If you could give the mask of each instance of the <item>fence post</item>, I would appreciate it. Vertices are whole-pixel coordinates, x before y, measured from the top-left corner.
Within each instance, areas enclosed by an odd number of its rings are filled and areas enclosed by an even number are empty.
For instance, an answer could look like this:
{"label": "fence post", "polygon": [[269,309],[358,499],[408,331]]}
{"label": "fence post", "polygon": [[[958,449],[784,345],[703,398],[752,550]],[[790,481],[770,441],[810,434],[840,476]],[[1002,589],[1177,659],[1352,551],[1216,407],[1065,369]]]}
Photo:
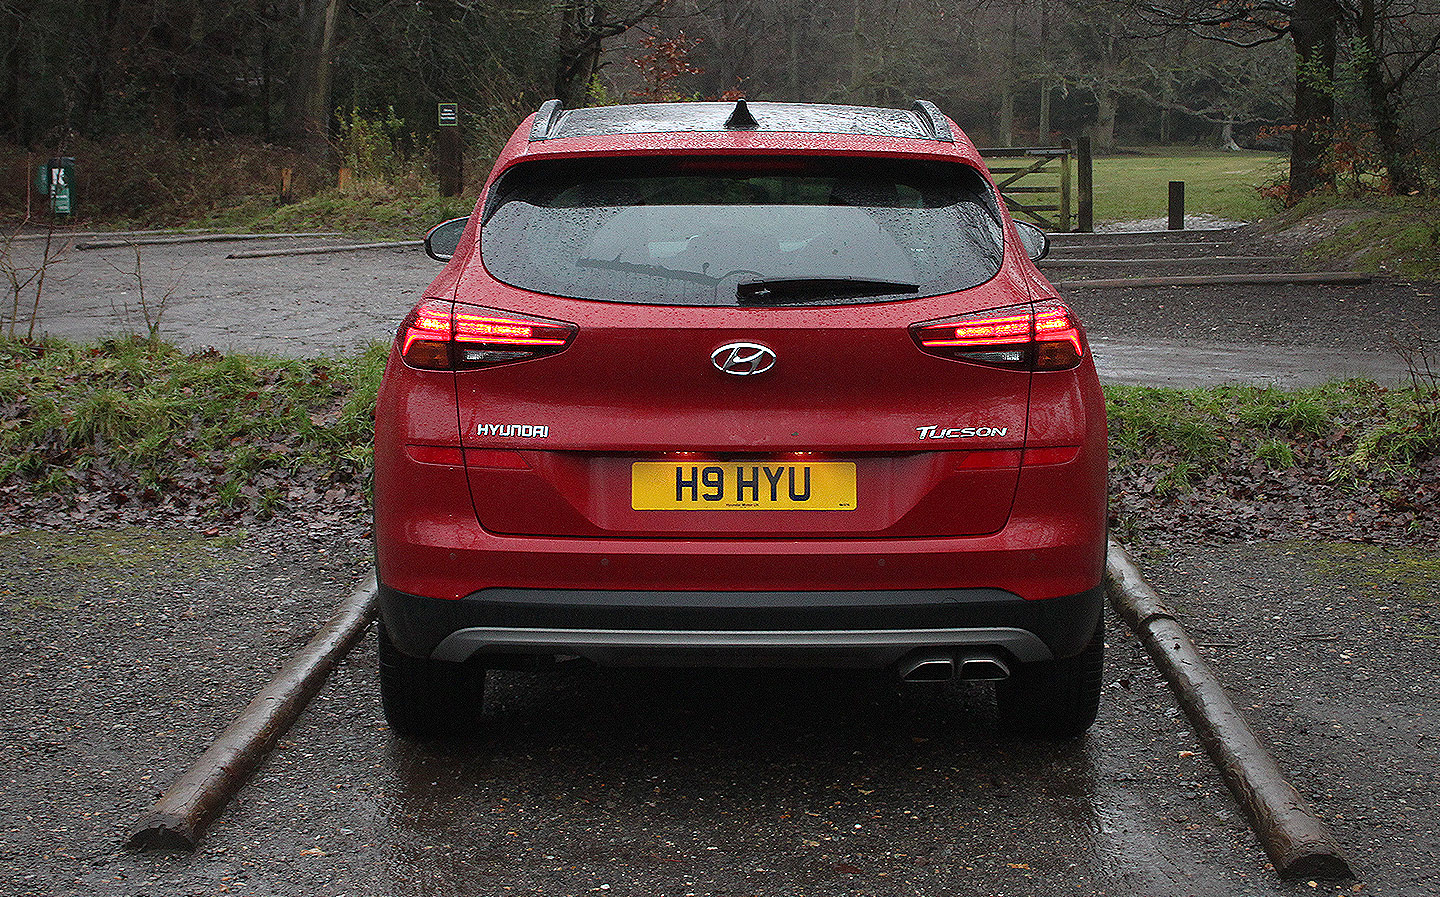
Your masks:
{"label": "fence post", "polygon": [[1091,137],[1088,131],[1084,131],[1077,138],[1077,180],[1078,192],[1077,231],[1090,234],[1094,230],[1093,215],[1093,177]]}
{"label": "fence post", "polygon": [[1168,230],[1183,230],[1185,226],[1184,220],[1185,192],[1185,185],[1183,181],[1169,181],[1168,211]]}

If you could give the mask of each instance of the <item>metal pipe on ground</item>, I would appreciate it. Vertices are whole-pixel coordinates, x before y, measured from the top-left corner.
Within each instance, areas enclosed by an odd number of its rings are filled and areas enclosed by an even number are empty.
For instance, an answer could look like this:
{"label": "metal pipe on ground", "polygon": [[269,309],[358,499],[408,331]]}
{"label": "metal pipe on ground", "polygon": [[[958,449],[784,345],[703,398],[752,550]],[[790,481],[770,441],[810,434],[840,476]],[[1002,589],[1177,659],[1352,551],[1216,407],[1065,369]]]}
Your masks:
{"label": "metal pipe on ground", "polygon": [[218,816],[250,774],[320,689],[330,669],[354,646],[374,618],[377,583],[373,574],[337,607],[329,621],[306,646],[294,655],[239,715],[224,733],[178,778],[137,824],[125,845],[130,851],[194,850],[208,825]]}
{"label": "metal pipe on ground", "polygon": [[1303,797],[1287,782],[1275,761],[1260,743],[1171,610],[1145,580],[1133,560],[1121,545],[1112,540],[1107,547],[1106,586],[1113,606],[1142,642],[1174,693],[1216,767],[1233,794],[1281,878],[1344,879],[1354,876],[1336,841]]}

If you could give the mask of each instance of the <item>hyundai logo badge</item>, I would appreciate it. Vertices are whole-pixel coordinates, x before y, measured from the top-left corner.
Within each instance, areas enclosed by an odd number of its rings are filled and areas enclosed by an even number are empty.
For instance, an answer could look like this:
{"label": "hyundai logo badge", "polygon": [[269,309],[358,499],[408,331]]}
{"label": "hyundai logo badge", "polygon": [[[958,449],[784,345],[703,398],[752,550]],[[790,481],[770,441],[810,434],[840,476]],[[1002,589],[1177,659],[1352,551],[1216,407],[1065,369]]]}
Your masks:
{"label": "hyundai logo badge", "polygon": [[748,376],[762,373],[772,368],[776,361],[776,354],[769,348],[758,344],[746,342],[738,342],[724,345],[711,352],[711,361],[719,371],[738,376]]}

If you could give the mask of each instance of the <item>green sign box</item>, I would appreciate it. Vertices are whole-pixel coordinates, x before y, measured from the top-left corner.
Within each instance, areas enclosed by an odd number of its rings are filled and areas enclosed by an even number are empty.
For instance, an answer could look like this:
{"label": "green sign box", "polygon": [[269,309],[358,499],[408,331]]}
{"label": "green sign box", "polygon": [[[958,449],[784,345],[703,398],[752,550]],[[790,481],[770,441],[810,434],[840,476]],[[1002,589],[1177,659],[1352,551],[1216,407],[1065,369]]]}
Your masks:
{"label": "green sign box", "polygon": [[38,165],[36,172],[36,190],[48,199],[50,210],[53,214],[71,214],[73,210],[72,200],[73,194],[75,160],[71,156],[51,159]]}

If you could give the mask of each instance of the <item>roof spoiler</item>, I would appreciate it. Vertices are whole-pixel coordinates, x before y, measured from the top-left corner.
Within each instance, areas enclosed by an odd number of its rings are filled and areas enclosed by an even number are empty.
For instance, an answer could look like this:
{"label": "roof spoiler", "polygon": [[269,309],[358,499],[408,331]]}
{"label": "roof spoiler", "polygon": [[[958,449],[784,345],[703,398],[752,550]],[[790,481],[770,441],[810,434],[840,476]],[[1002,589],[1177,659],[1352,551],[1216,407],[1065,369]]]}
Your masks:
{"label": "roof spoiler", "polygon": [[530,142],[548,139],[564,110],[560,99],[551,99],[542,104],[536,114],[529,137]]}
{"label": "roof spoiler", "polygon": [[917,100],[913,105],[911,111],[917,115],[922,126],[928,132],[928,136],[941,141],[953,143],[954,137],[949,124],[945,117],[934,103],[924,100]]}

